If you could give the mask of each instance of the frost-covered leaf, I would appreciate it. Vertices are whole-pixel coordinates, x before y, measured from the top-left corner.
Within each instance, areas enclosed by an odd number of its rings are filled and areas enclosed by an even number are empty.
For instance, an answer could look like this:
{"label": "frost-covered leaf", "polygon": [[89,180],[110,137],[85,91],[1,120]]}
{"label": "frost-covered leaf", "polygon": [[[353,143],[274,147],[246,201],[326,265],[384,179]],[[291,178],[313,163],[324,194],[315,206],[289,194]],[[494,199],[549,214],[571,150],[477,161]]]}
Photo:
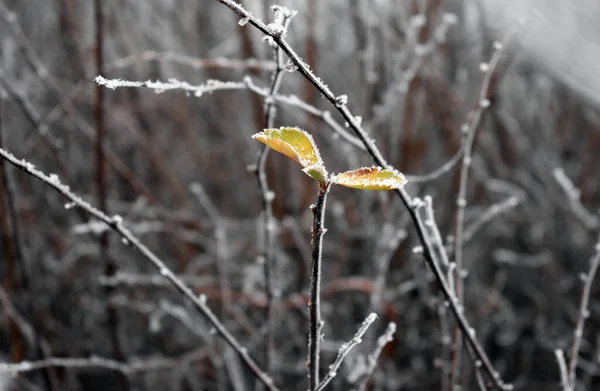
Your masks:
{"label": "frost-covered leaf", "polygon": [[311,135],[301,129],[293,127],[282,127],[278,129],[266,129],[259,133],[253,135],[252,138],[265,144],[276,151],[281,153],[287,156],[301,165],[306,169],[311,166],[324,166],[317,148]]}
{"label": "frost-covered leaf", "polygon": [[367,167],[354,170],[348,171],[332,177],[332,182],[347,187],[365,190],[390,190],[399,188],[405,185],[407,181],[404,175],[395,170],[385,169],[378,167]]}
{"label": "frost-covered leaf", "polygon": [[303,172],[314,179],[323,184],[327,182],[328,178],[328,173],[324,166],[321,164],[315,164],[317,165],[310,166],[303,169]]}

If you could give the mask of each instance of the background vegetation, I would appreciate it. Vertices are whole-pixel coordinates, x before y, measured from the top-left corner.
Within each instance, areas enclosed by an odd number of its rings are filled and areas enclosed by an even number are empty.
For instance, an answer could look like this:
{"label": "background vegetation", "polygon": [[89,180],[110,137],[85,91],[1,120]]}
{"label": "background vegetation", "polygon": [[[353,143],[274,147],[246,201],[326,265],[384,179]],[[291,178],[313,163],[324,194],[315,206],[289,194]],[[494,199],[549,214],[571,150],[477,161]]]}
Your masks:
{"label": "background vegetation", "polygon": [[[348,95],[348,106],[391,165],[409,177],[406,192],[421,198],[430,196],[444,247],[454,262],[458,217],[464,208],[464,241],[459,251],[464,280],[464,311],[480,342],[504,380],[519,390],[562,389],[555,349],[564,350],[568,366],[577,323],[585,319],[577,370],[577,390],[600,388],[600,313],[598,288],[591,286],[589,308],[581,307],[582,292],[598,242],[600,223],[600,117],[595,56],[599,44],[588,24],[599,11],[590,1],[581,0],[564,9],[528,2],[539,11],[523,12],[524,26],[497,1],[302,0],[280,2],[299,12],[290,22],[286,40],[334,93]],[[110,215],[119,214],[126,226],[196,293],[206,295],[208,305],[262,367],[268,333],[264,246],[263,198],[254,171],[261,145],[250,136],[266,127],[264,107],[276,65],[273,51],[260,32],[221,3],[212,0],[24,1],[0,0],[0,145],[48,174],[54,173],[76,193]],[[3,162],[0,180],[0,350],[8,363],[73,357],[81,360],[5,377],[6,390],[253,390],[261,387],[243,362],[168,282],[124,241],[45,184]],[[449,390],[455,322],[425,261],[410,213],[393,192],[359,192],[337,186],[329,195],[323,253],[322,316],[324,321],[321,366],[324,375],[342,343],[349,341],[371,311],[379,316],[344,362],[329,389],[352,390],[365,380],[369,357],[391,321],[398,330],[382,351],[368,387],[374,390]],[[271,276],[274,295],[270,375],[282,390],[305,390],[312,216],[308,207],[316,198],[316,183],[283,156],[270,154],[265,168],[271,190],[274,238]],[[374,164],[361,149],[341,114],[291,65],[282,74],[274,126],[298,126],[312,134],[331,173]],[[198,86],[214,79],[236,85],[207,84],[201,93],[133,88],[110,90],[93,83],[98,73],[109,79],[181,81]],[[459,379],[463,389],[478,389],[473,362],[464,350]],[[243,5],[268,23],[274,19],[270,1],[246,0]],[[474,136],[466,187],[461,187],[465,130]],[[499,55],[496,67],[489,66],[493,54]]]}

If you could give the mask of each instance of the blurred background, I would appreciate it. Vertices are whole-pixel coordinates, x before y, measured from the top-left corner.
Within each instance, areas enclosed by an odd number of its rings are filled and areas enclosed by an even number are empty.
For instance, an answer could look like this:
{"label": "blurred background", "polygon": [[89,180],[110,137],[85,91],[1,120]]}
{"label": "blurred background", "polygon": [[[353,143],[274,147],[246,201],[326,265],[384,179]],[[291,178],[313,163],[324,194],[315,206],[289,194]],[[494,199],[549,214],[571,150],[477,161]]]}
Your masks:
{"label": "blurred background", "polygon": [[[350,0],[279,1],[298,11],[289,28],[288,42],[336,94],[348,94],[350,107],[391,164],[411,178],[406,190],[414,196],[430,195],[443,241],[453,254],[461,162],[433,176],[426,176],[458,156],[463,136],[461,130],[473,114],[490,59],[504,34],[511,33],[491,78],[487,108],[477,128],[468,183],[464,250],[466,315],[500,373],[519,390],[560,390],[555,348],[570,352],[583,284],[600,228],[600,26],[600,8],[594,0]],[[46,173],[54,173],[86,200],[124,218],[125,224],[198,293],[207,294],[210,307],[259,362],[263,362],[266,296],[260,245],[263,233],[261,197],[255,175],[247,167],[256,163],[261,145],[249,137],[264,128],[263,97],[249,90],[216,91],[199,97],[175,90],[157,94],[148,89],[99,89],[93,81],[95,75],[139,81],[175,79],[197,85],[213,80],[242,82],[247,75],[257,87],[268,88],[274,67],[273,50],[254,27],[239,25],[237,14],[213,0],[34,1],[0,0],[0,71],[2,148],[30,161]],[[255,390],[255,379],[197,313],[133,250],[45,185],[3,163],[0,184],[0,349],[6,362],[61,357],[87,358],[93,355],[123,362],[124,370],[55,367],[2,378],[1,390]],[[322,373],[371,311],[380,316],[329,386],[331,390],[353,390],[364,377],[368,357],[390,321],[398,324],[394,341],[386,346],[368,386],[372,390],[447,390],[450,336],[454,331],[453,321],[439,297],[437,285],[416,246],[420,245],[405,208],[393,193],[359,191],[338,187],[329,194],[324,251]],[[285,390],[306,390],[307,300],[310,268],[312,204],[317,185],[285,157],[271,153],[267,166],[275,219],[274,281],[281,297],[275,310],[273,378]],[[346,128],[334,108],[297,72],[284,73],[280,94],[297,97],[278,102],[275,126],[298,126],[313,134],[331,173],[372,165],[368,156],[331,127]],[[600,291],[594,284],[582,341],[577,390],[600,388]],[[271,1],[246,0],[242,3],[259,18],[272,21]],[[476,389],[472,366],[465,353],[461,375],[463,390]],[[308,111],[297,105],[298,99],[313,107]]]}

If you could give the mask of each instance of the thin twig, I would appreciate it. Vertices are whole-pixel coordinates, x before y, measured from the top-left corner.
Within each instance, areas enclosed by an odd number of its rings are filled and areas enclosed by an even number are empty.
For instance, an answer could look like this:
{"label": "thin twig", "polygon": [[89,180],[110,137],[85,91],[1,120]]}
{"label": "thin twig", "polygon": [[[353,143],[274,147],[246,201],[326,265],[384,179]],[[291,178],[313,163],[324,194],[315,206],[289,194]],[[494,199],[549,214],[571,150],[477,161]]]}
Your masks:
{"label": "thin twig", "polygon": [[582,203],[580,199],[581,195],[581,191],[576,187],[561,167],[556,167],[553,172],[553,175],[556,181],[568,197],[571,208],[578,219],[589,229],[595,229],[600,227],[600,217],[588,211]]}
{"label": "thin twig", "polygon": [[393,341],[393,335],[396,331],[396,323],[390,322],[384,334],[379,337],[377,341],[377,345],[375,350],[368,356],[367,361],[367,367],[366,372],[362,379],[358,388],[358,390],[362,391],[366,390],[368,384],[371,377],[374,372],[377,365],[378,359],[382,352],[384,348],[389,342]]}
{"label": "thin twig", "polygon": [[5,160],[21,170],[35,177],[59,192],[71,202],[93,217],[102,221],[123,238],[124,242],[136,250],[144,259],[152,264],[159,272],[165,278],[184,296],[189,299],[204,317],[212,324],[216,331],[239,355],[252,372],[271,390],[277,390],[270,377],[264,372],[235,337],[223,325],[207,305],[205,295],[196,296],[192,290],[184,283],[147,247],[128,229],[124,226],[121,216],[117,215],[111,217],[102,211],[94,207],[72,192],[69,187],[61,183],[58,177],[54,174],[47,175],[40,171],[30,162],[18,158],[0,147],[0,156]]}
{"label": "thin twig", "polygon": [[151,89],[157,92],[162,92],[172,90],[180,90],[192,93],[197,97],[201,96],[205,93],[211,93],[220,90],[243,90],[247,88],[243,82],[225,82],[217,80],[208,80],[205,84],[196,85],[170,78],[168,82],[154,81],[131,81],[119,79],[105,79],[102,75],[98,75],[94,79],[97,84],[113,90],[117,88],[128,87],[138,88],[143,87]]}
{"label": "thin twig", "polygon": [[366,331],[377,318],[376,313],[371,313],[363,322],[361,326],[353,338],[347,343],[342,344],[339,350],[336,358],[332,365],[330,365],[328,373],[317,388],[317,391],[322,391],[337,374],[337,372],[344,359],[354,347],[362,342],[362,338]]}
{"label": "thin twig", "polygon": [[[272,29],[245,9],[242,5],[231,0],[216,0],[235,12],[248,23],[270,37],[288,56],[291,62],[298,70],[330,103],[334,105],[363,144],[376,164],[385,168],[392,168],[383,157],[373,141],[361,127],[360,120],[351,113],[347,105],[347,96],[343,95],[337,96],[311,70],[276,29]],[[463,313],[462,308],[449,288],[441,269],[432,257],[431,248],[427,246],[425,239],[425,228],[413,205],[412,198],[404,187],[396,190],[404,205],[408,210],[424,250],[423,254],[428,264],[432,270],[452,311],[478,358],[491,379],[495,387],[501,389],[513,389],[510,385],[504,384],[499,374],[495,369],[484,350],[471,332],[471,327]]]}
{"label": "thin twig", "polygon": [[[503,48],[512,36],[509,32],[500,43],[494,45],[494,52],[489,63],[482,63],[480,68],[484,75],[478,98],[469,123],[464,126],[466,137],[464,141],[464,151],[461,164],[459,189],[457,199],[457,206],[454,253],[455,273],[454,281],[456,294],[461,305],[464,303],[464,263],[463,255],[465,215],[467,203],[467,187],[469,172],[472,161],[472,154],[476,131],[481,119],[483,112],[490,104],[488,97],[492,77],[503,53]],[[451,389],[455,388],[459,383],[463,331],[458,325],[455,329],[453,351],[453,359],[450,376],[451,380]]]}
{"label": "thin twig", "polygon": [[[209,80],[205,83],[200,85],[192,85],[188,83],[171,79],[167,82],[155,81],[157,82],[146,81],[146,82],[117,79],[106,79],[100,75],[95,78],[96,83],[100,84],[112,89],[121,88],[148,88],[157,93],[161,93],[166,91],[179,90],[189,93],[194,93],[197,97],[202,96],[205,92],[210,93],[218,91],[242,90],[247,89],[265,98],[270,98],[275,101],[287,104],[301,109],[321,119],[337,133],[341,139],[347,142],[362,151],[366,151],[366,149],[360,140],[347,132],[341,125],[336,122],[328,111],[320,110],[314,106],[303,101],[295,95],[289,95],[271,94],[270,88],[262,88],[256,85],[250,76],[245,76],[242,82],[232,81]],[[436,178],[444,167],[425,176],[425,181]]]}
{"label": "thin twig", "polygon": [[322,321],[321,320],[320,302],[322,247],[322,238],[326,231],[324,224],[327,195],[330,189],[331,182],[323,184],[319,184],[319,188],[316,202],[311,207],[314,217],[312,231],[312,256],[309,310],[310,325],[308,362],[309,370],[309,391],[316,391],[319,383],[319,357]]}
{"label": "thin twig", "polygon": [[574,331],[573,344],[570,355],[568,374],[568,381],[571,388],[575,390],[575,381],[576,371],[579,353],[583,336],[583,330],[585,321],[589,316],[589,310],[588,306],[589,302],[589,298],[593,281],[600,264],[600,237],[595,247],[595,253],[593,257],[590,261],[590,267],[588,273],[584,277],[584,287],[582,293],[577,324]]}
{"label": "thin twig", "polygon": [[176,360],[161,359],[150,361],[131,360],[128,364],[115,360],[93,356],[89,358],[56,358],[54,357],[37,361],[24,361],[16,364],[0,363],[0,373],[17,373],[28,372],[40,369],[52,367],[59,367],[77,369],[84,369],[101,368],[116,371],[126,375],[138,372],[143,372],[159,370],[173,367],[176,363]]}
{"label": "thin twig", "polygon": [[[265,370],[271,372],[273,358],[274,340],[273,334],[274,326],[274,310],[277,304],[276,300],[277,296],[274,285],[275,281],[274,276],[275,266],[274,262],[275,232],[275,224],[272,205],[275,196],[268,184],[266,165],[270,148],[263,144],[256,165],[256,176],[262,200],[263,214],[263,230],[262,241],[259,246],[264,270],[267,299],[266,316],[265,357]],[[265,128],[273,128],[276,114],[276,107],[274,97],[278,93],[284,73],[283,53],[279,47],[274,46],[274,56],[276,67],[272,75],[272,80],[268,96],[265,97]],[[276,19],[283,16],[283,23],[286,31],[292,17],[296,14],[284,7],[272,6]]]}
{"label": "thin twig", "polygon": [[515,207],[519,204],[521,200],[516,196],[512,196],[490,206],[489,208],[479,215],[478,219],[469,225],[464,231],[464,243],[470,241],[476,233],[480,231],[483,226],[491,221],[497,216],[502,213]]}
{"label": "thin twig", "polygon": [[560,349],[556,349],[554,353],[559,367],[559,371],[560,375],[562,391],[573,391],[569,383],[569,377],[567,371],[567,366],[565,361],[564,352]]}

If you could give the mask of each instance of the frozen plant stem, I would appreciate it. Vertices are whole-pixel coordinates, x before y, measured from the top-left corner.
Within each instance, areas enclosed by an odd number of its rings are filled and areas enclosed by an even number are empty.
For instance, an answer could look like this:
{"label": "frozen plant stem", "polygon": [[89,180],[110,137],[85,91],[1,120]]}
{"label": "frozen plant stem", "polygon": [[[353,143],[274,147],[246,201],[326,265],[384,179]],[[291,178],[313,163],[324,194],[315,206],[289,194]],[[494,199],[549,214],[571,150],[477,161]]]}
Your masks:
{"label": "frozen plant stem", "polygon": [[326,376],[320,384],[317,389],[317,391],[322,391],[336,375],[344,359],[348,354],[354,347],[362,342],[362,338],[366,331],[377,318],[376,313],[371,313],[363,322],[361,326],[355,335],[348,343],[344,343],[340,348],[338,352],[338,355],[333,363],[329,368],[329,370]]}
{"label": "frozen plant stem", "polygon": [[61,183],[55,174],[46,175],[35,167],[32,163],[18,158],[0,147],[0,157],[17,168],[36,178],[57,191],[88,214],[104,223],[119,235],[125,242],[139,253],[145,260],[153,265],[165,279],[169,281],[181,294],[192,302],[194,306],[214,328],[217,334],[225,340],[238,354],[250,370],[265,384],[266,388],[272,391],[279,390],[273,383],[272,379],[264,372],[250,355],[245,347],[231,334],[207,305],[205,295],[198,296],[179,278],[147,247],[124,225],[120,216],[110,216],[88,203],[71,191],[69,187]]}
{"label": "frozen plant stem", "polygon": [[[286,54],[294,65],[298,67],[298,71],[330,102],[343,117],[365,147],[368,153],[376,164],[387,169],[394,169],[387,162],[366,132],[362,128],[360,123],[348,108],[347,104],[341,104],[333,93],[310,69],[301,59],[285,39],[278,35],[272,33],[262,21],[254,16],[238,3],[232,0],[214,0],[223,4],[232,10],[240,17],[249,19],[247,23],[253,26],[271,38]],[[470,331],[471,327],[463,313],[463,311],[450,288],[440,267],[432,257],[432,249],[427,244],[425,238],[426,233],[424,225],[413,205],[412,198],[404,188],[400,188],[395,191],[408,211],[424,250],[423,254],[427,263],[433,272],[437,280],[455,318],[464,335],[472,346],[475,353],[492,382],[494,387],[503,390],[511,390],[512,386],[504,383],[483,349],[475,337]]]}
{"label": "frozen plant stem", "polygon": [[311,205],[314,217],[312,231],[312,255],[311,278],[309,306],[310,327],[308,364],[309,368],[309,391],[315,391],[319,383],[319,355],[322,323],[321,319],[320,304],[321,269],[322,255],[322,238],[326,231],[324,224],[327,194],[330,188],[331,182],[320,184],[315,204]]}
{"label": "frozen plant stem", "polygon": [[557,348],[554,353],[558,364],[561,382],[561,391],[572,391],[569,382],[566,364],[563,351]]}
{"label": "frozen plant stem", "polygon": [[591,289],[592,284],[600,263],[600,237],[595,248],[595,253],[593,257],[590,261],[590,268],[584,280],[584,286],[581,299],[579,313],[576,327],[574,332],[574,336],[569,363],[568,374],[568,383],[571,389],[575,390],[575,378],[579,352],[583,336],[583,330],[585,321],[589,316],[589,310],[588,306]]}
{"label": "frozen plant stem", "polygon": [[367,361],[367,368],[366,373],[360,382],[358,389],[360,391],[365,391],[367,388],[370,379],[375,370],[379,358],[384,348],[389,342],[393,341],[393,335],[396,331],[397,326],[395,322],[390,322],[387,328],[385,333],[378,338],[377,343],[376,349],[368,356]]}
{"label": "frozen plant stem", "polygon": [[[265,371],[271,372],[273,349],[274,349],[273,334],[273,315],[276,304],[276,297],[273,274],[274,270],[274,255],[275,225],[272,206],[274,194],[269,188],[266,170],[266,164],[270,149],[267,145],[263,145],[259,155],[256,167],[256,174],[260,192],[262,197],[263,215],[263,233],[261,247],[260,245],[265,277],[265,285],[267,298],[266,315],[265,362]],[[265,97],[265,128],[273,128],[276,112],[275,97],[278,93],[284,71],[283,53],[279,47],[274,47],[274,54],[276,66],[272,76],[272,82],[268,96]],[[286,30],[292,15],[284,16],[284,27]]]}
{"label": "frozen plant stem", "polygon": [[[455,236],[454,259],[456,265],[454,279],[454,289],[460,305],[464,305],[464,276],[465,269],[463,255],[465,215],[467,203],[467,191],[468,177],[472,159],[472,153],[476,132],[485,109],[489,107],[490,103],[488,99],[492,76],[501,58],[503,52],[502,48],[506,46],[507,41],[512,37],[511,32],[504,37],[502,44],[496,47],[489,64],[481,68],[485,72],[476,103],[472,113],[471,119],[464,129],[466,137],[463,142],[464,151],[461,164],[459,188],[456,204],[457,206]],[[462,338],[465,330],[457,324],[454,334],[454,341],[452,350],[453,356],[450,375],[451,389],[455,389],[459,385],[461,364]]]}

